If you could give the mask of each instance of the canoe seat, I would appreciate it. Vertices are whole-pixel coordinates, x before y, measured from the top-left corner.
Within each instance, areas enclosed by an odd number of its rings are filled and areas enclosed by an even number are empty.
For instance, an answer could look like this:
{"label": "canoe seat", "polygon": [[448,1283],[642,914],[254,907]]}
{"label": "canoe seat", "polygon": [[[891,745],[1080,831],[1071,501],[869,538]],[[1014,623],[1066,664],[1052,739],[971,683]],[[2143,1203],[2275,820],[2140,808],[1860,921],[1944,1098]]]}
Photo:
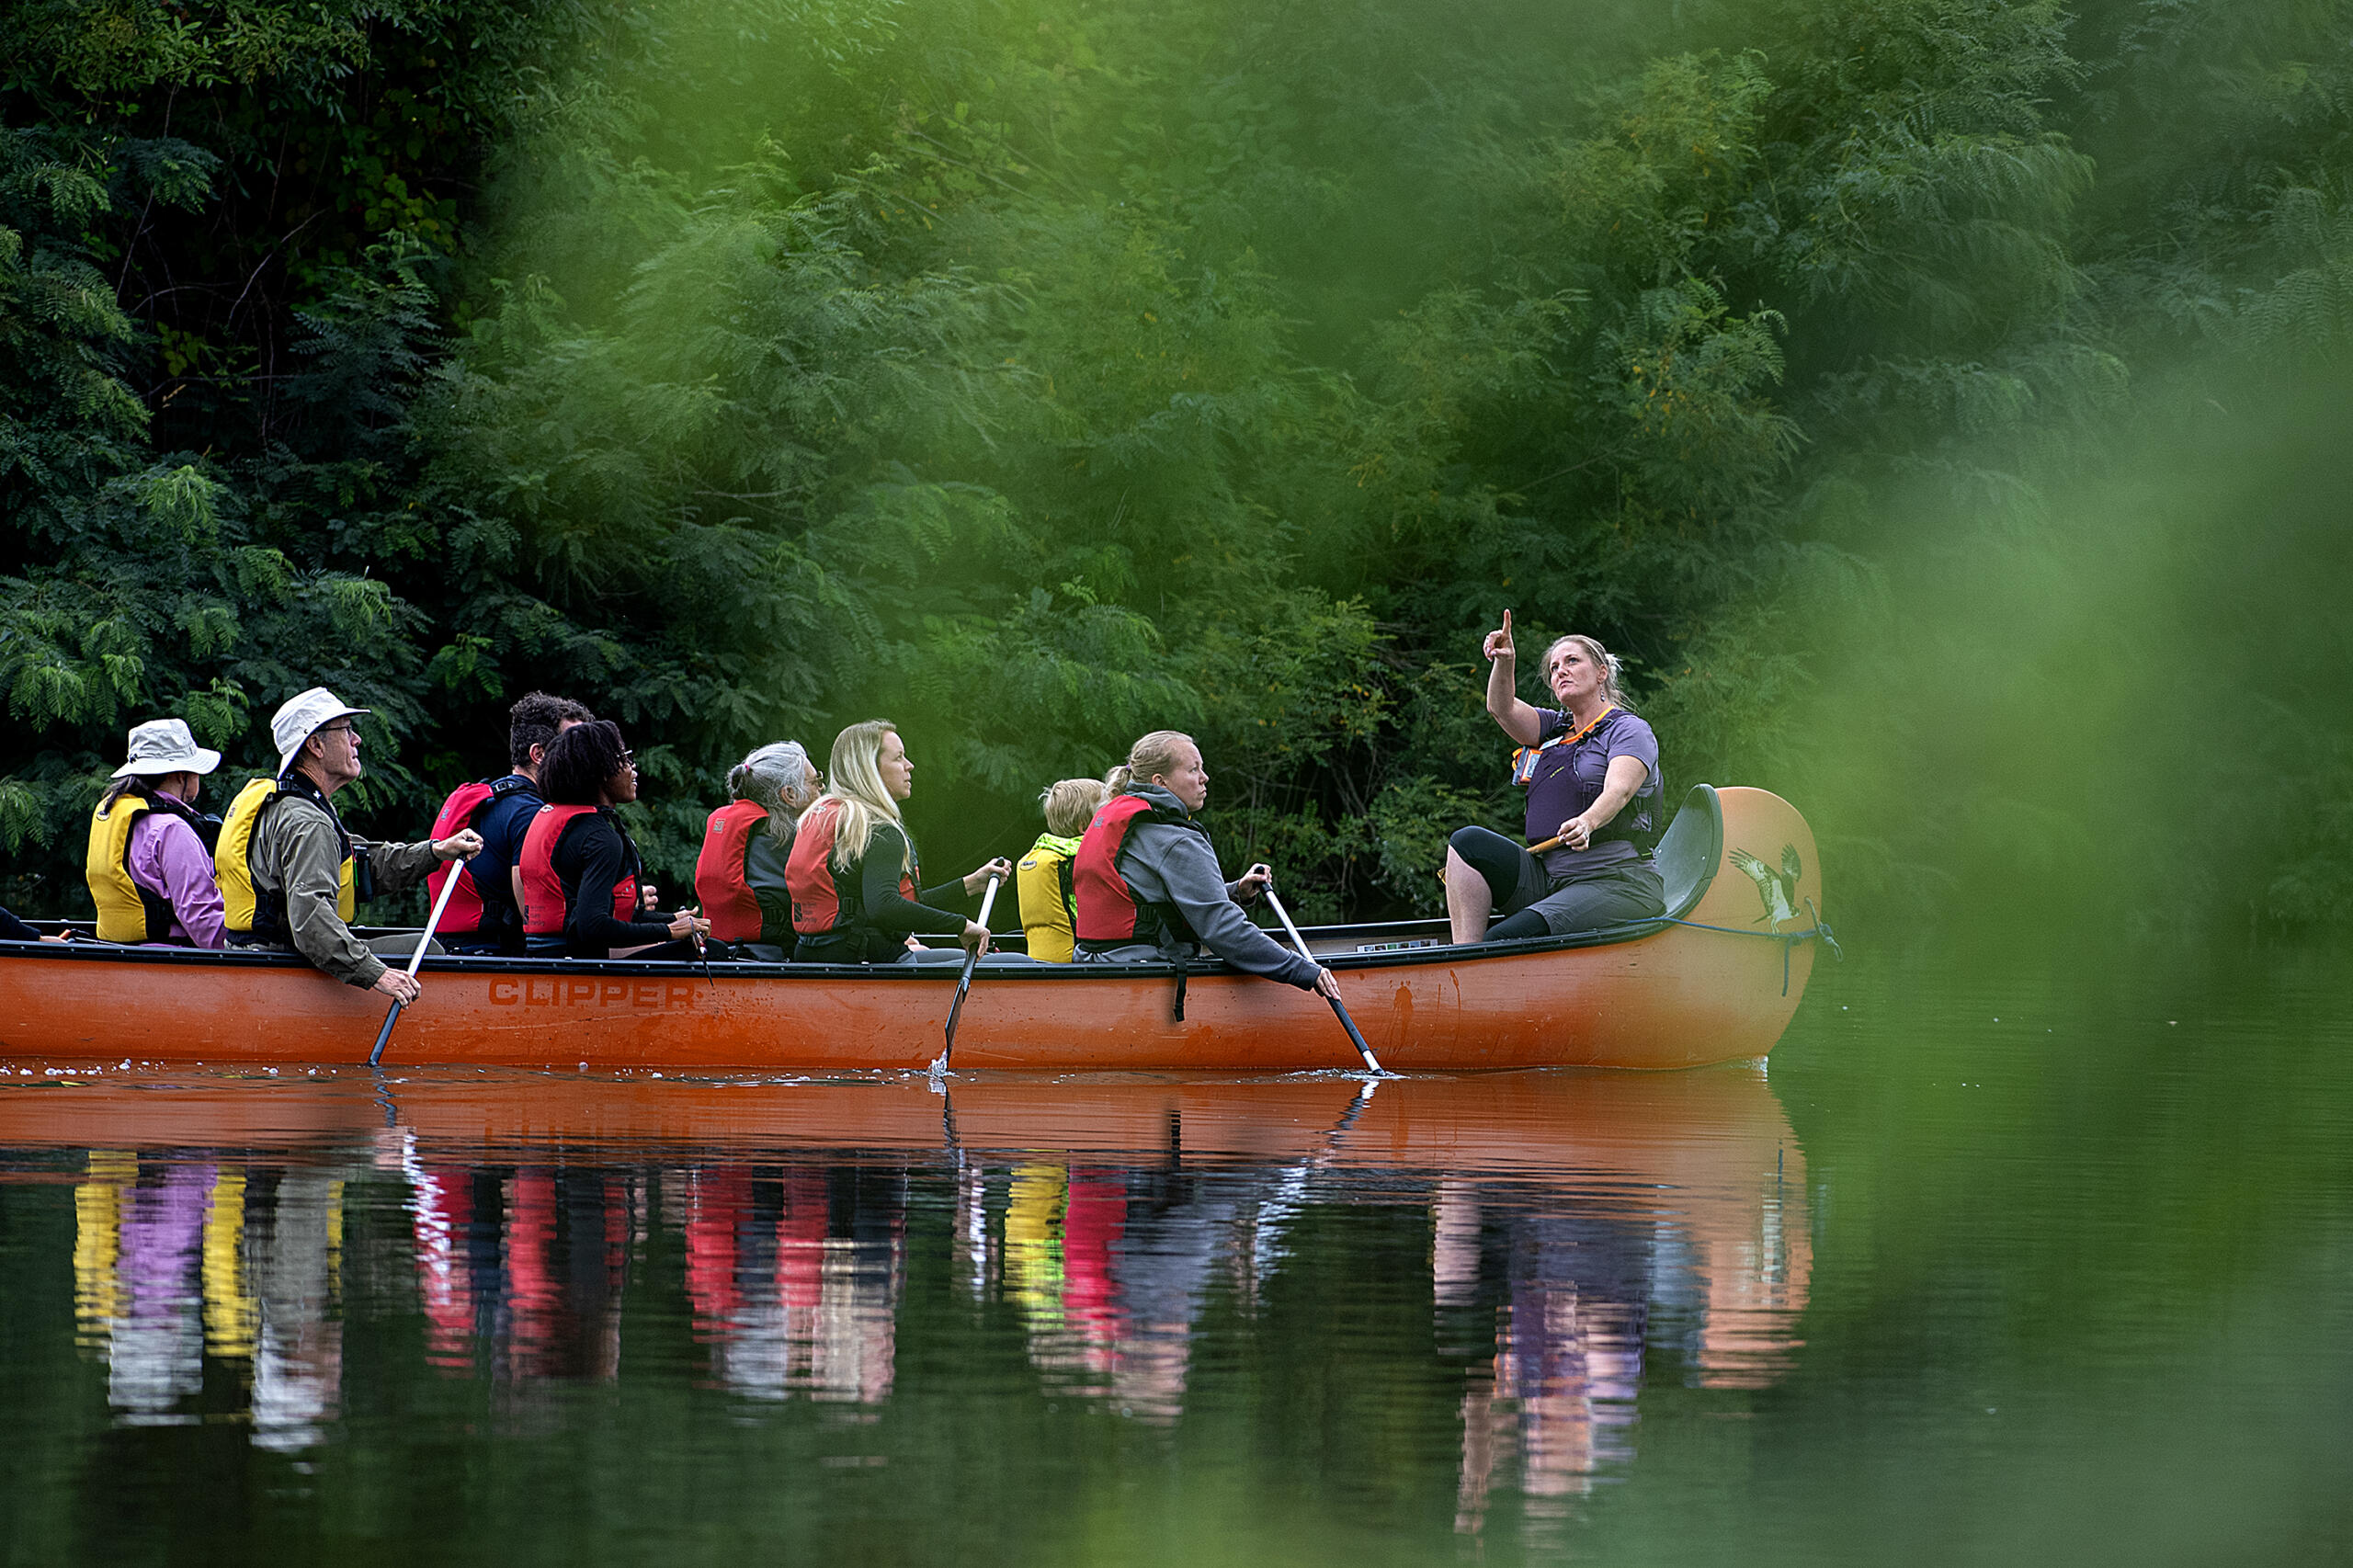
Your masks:
{"label": "canoe seat", "polygon": [[1703,783],[1693,786],[1653,855],[1664,885],[1666,917],[1685,918],[1705,894],[1722,858],[1723,831],[1721,803],[1715,787]]}

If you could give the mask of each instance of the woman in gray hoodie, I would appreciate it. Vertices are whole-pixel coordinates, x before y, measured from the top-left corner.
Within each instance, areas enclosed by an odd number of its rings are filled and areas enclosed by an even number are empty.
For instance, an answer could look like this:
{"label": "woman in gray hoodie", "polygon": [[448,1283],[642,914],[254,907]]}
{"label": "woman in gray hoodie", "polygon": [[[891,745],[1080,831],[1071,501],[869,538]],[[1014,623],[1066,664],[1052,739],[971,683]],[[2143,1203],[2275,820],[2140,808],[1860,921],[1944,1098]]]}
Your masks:
{"label": "woman in gray hoodie", "polygon": [[1275,941],[1242,912],[1272,881],[1269,868],[1256,864],[1233,882],[1224,880],[1212,844],[1195,815],[1207,801],[1209,774],[1196,744],[1182,733],[1163,731],[1142,736],[1108,779],[1113,793],[1086,830],[1074,869],[1077,962],[1183,962],[1203,949],[1235,968],[1337,998],[1337,983],[1330,972]]}

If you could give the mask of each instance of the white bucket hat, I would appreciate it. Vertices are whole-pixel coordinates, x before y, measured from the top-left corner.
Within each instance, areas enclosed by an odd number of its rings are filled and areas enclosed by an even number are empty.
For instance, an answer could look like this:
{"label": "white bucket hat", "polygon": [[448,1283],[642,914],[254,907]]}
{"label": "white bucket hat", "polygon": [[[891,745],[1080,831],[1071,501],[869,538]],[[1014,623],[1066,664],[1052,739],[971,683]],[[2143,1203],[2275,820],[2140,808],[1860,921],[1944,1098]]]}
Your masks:
{"label": "white bucket hat", "polygon": [[156,777],[183,772],[210,775],[222,762],[222,753],[196,745],[188,725],[182,720],[176,718],[144,722],[129,731],[127,762],[111,778]]}
{"label": "white bucket hat", "polygon": [[340,717],[371,712],[369,709],[347,706],[325,687],[316,687],[300,693],[278,708],[271,722],[272,737],[280,757],[278,774],[282,777],[305,741],[320,727]]}

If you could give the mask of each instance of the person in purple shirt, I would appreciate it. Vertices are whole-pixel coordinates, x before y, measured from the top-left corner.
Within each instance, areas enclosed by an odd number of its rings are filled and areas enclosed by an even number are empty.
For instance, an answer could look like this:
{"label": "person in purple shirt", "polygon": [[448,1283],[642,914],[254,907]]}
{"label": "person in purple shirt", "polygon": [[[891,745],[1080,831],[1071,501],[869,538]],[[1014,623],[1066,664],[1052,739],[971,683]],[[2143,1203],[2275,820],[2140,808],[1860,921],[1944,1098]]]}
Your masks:
{"label": "person in purple shirt", "polygon": [[223,899],[215,882],[213,860],[199,833],[212,825],[194,810],[203,778],[220,765],[221,753],[197,745],[185,721],[169,719],[141,724],[129,733],[129,756],[94,812],[86,877],[99,914],[98,935],[106,940],[223,948]]}
{"label": "person in purple shirt", "polygon": [[[1589,636],[1571,635],[1555,640],[1544,655],[1544,678],[1561,707],[1542,710],[1521,701],[1516,694],[1516,654],[1508,610],[1502,628],[1487,636],[1483,652],[1492,664],[1486,701],[1489,713],[1518,744],[1513,779],[1527,790],[1526,834],[1531,844],[1554,837],[1561,841],[1540,859],[1506,836],[1474,825],[1461,829],[1450,838],[1444,876],[1452,938],[1457,944],[1573,934],[1659,916],[1665,913],[1664,887],[1650,853],[1663,822],[1664,790],[1656,736],[1618,689],[1618,660]],[[1498,912],[1504,917],[1490,930],[1487,921]]]}

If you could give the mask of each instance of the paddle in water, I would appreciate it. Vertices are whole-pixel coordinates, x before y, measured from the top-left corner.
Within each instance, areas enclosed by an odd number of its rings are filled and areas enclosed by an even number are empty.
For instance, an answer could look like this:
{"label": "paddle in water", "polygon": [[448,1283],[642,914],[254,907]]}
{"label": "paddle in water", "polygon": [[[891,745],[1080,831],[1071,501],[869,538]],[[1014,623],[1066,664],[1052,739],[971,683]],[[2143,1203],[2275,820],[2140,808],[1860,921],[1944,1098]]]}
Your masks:
{"label": "paddle in water", "polygon": [[[442,886],[406,971],[411,979],[415,977],[448,903],[460,878],[460,867],[451,866]],[[395,999],[392,1004],[369,1057],[369,1064],[373,1067],[379,1064],[404,1004]]]}
{"label": "paddle in water", "polygon": [[[1326,998],[1370,1071],[1378,1074],[1386,1074],[1350,1016],[1344,1003],[1336,995]],[[1301,956],[1313,964],[1315,959],[1287,911],[1269,885],[1264,891],[1267,902],[1288,933]]]}
{"label": "paddle in water", "polygon": [[[961,1007],[971,988],[981,949],[976,942],[968,950],[960,973],[956,992],[945,1027],[945,1042],[942,1053],[931,1065],[930,1072],[934,1079],[942,1076],[947,1072]],[[984,928],[988,926],[993,904],[1001,879],[993,874],[988,878],[977,923]]]}

